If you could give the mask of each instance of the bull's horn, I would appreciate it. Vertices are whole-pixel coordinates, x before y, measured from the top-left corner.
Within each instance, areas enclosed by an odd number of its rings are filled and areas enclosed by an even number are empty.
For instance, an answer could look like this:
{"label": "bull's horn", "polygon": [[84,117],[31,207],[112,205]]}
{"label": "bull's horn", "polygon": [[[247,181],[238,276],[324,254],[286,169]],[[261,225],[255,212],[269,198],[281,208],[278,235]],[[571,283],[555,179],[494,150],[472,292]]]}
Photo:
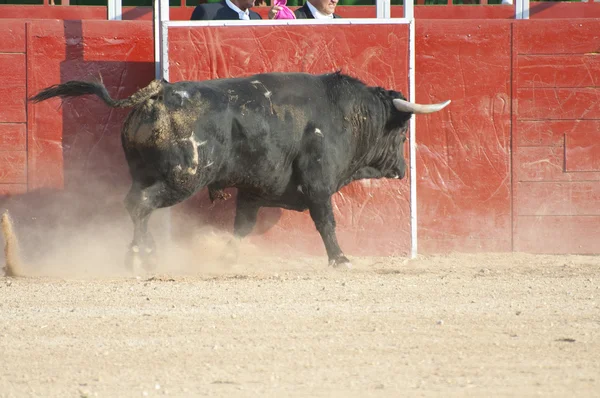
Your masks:
{"label": "bull's horn", "polygon": [[400,99],[393,99],[393,103],[397,110],[403,112],[418,114],[426,114],[436,112],[441,110],[449,104],[450,104],[451,100],[448,100],[442,103],[434,104],[429,104],[425,105],[413,103]]}

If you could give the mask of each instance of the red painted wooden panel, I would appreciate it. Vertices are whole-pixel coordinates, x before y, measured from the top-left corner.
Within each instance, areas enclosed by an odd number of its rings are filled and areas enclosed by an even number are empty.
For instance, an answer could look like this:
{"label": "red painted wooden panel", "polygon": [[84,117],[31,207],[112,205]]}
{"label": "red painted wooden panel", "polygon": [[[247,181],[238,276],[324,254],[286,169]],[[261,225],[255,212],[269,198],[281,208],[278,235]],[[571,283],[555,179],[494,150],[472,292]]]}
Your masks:
{"label": "red painted wooden panel", "polygon": [[7,183],[12,184],[27,183],[27,153],[24,151],[6,151],[4,152],[0,152],[0,184],[5,184]]}
{"label": "red painted wooden panel", "polygon": [[519,89],[517,93],[518,109],[517,117],[521,120],[574,119],[600,119],[600,87],[596,88],[557,88]]}
{"label": "red painted wooden panel", "polygon": [[[0,36],[2,39],[0,42],[0,53],[25,53],[25,22],[21,20],[4,20],[0,25]],[[1,6],[0,7],[0,15],[1,13]]]}
{"label": "red painted wooden panel", "polygon": [[600,180],[600,172],[574,172],[569,173],[565,171],[564,147],[520,147],[515,150],[513,158],[513,166],[515,170],[516,179],[519,181],[571,181]]}
{"label": "red painted wooden panel", "polygon": [[518,183],[519,195],[516,202],[516,207],[518,215],[553,216],[564,215],[600,215],[600,183],[597,181],[578,181],[574,182],[522,182]]}
{"label": "red painted wooden panel", "polygon": [[[69,23],[66,30],[67,34],[73,41],[69,43],[73,50],[81,50],[80,46],[83,46],[83,58],[87,64],[91,61],[99,61],[105,63],[110,61],[117,62],[130,62],[149,61],[148,57],[149,51],[153,55],[152,25],[142,21],[128,21],[125,26],[121,23],[115,24],[105,21],[84,21],[80,23]],[[83,36],[83,40],[76,46],[72,45]],[[123,80],[128,77],[122,75],[119,79]]]}
{"label": "red painted wooden panel", "polygon": [[[59,100],[52,100],[36,104],[28,103],[28,131],[27,135],[28,143],[28,182],[30,191],[42,188],[59,188],[63,186],[64,178],[62,139],[62,112]],[[34,95],[40,90],[48,86],[61,82],[60,63],[65,57],[64,21],[39,21],[28,24],[27,37],[27,68],[28,76],[27,87],[29,95]]]}
{"label": "red painted wooden panel", "polygon": [[518,146],[557,146],[564,147],[565,142],[565,138],[573,135],[586,134],[590,132],[596,132],[600,131],[600,120],[542,120],[540,121],[517,121],[515,131],[519,133],[516,134],[515,141]]}
{"label": "red painted wooden panel", "polygon": [[[57,22],[52,21],[39,22],[31,23],[29,42],[29,92],[33,94],[46,86],[74,79],[88,80],[96,78],[101,74],[110,94],[117,98],[128,96],[151,81],[154,75],[153,53],[151,24],[144,22],[74,21]],[[111,109],[96,97],[88,96],[69,100],[61,107],[61,100],[55,99],[39,104],[29,106],[30,124],[29,138],[30,148],[30,189],[67,185],[77,187],[92,175],[98,183],[118,184],[128,179],[120,142],[120,129],[125,116],[129,110]]]}
{"label": "red painted wooden panel", "polygon": [[[565,140],[566,152],[566,171],[596,171],[600,172],[600,128],[595,129],[579,131],[575,133],[567,135]],[[597,125],[600,124],[600,121],[595,121]]]}
{"label": "red painted wooden panel", "polygon": [[0,184],[0,196],[4,196],[15,195],[23,194],[27,192],[27,185],[25,184]]}
{"label": "red painted wooden panel", "polygon": [[[510,19],[514,17],[514,8],[511,6],[483,6],[461,5],[453,5],[449,6],[441,5],[428,5],[415,7],[415,18],[420,19]],[[403,7],[395,5],[392,9],[392,17],[403,17]],[[376,16],[374,12],[373,17]]]}
{"label": "red painted wooden panel", "polygon": [[522,252],[567,254],[595,254],[600,253],[600,220],[600,216],[518,216],[517,221],[518,228],[515,237],[515,251]]}
{"label": "red painted wooden panel", "polygon": [[[0,5],[0,18],[25,19],[32,21],[38,19],[81,20],[107,20],[107,6],[42,6],[20,5]],[[152,20],[152,7],[123,7],[123,20],[141,19]],[[173,18],[178,17],[177,19],[189,19],[193,8],[191,7],[187,8],[171,7],[170,12]]]}
{"label": "red painted wooden panel", "polygon": [[418,51],[416,61],[417,78],[416,85],[416,98],[418,102],[436,102],[452,98],[450,106],[443,111],[425,117],[417,116],[417,149],[419,248],[421,252],[460,251],[509,251],[511,238],[510,157],[510,94],[511,58],[510,47],[511,29],[509,21],[488,21],[484,23],[466,24],[462,21],[418,21],[416,34]]}
{"label": "red painted wooden panel", "polygon": [[[346,25],[341,26],[294,26],[286,28],[283,35],[280,27],[240,27],[180,28],[170,32],[171,81],[242,76],[268,71],[304,71],[314,73],[330,72],[340,69],[369,83],[407,92],[407,49],[408,27],[404,25],[382,25],[376,26]],[[333,199],[340,242],[347,253],[352,255],[381,254],[406,254],[410,247],[410,233],[408,180],[351,184]],[[252,239],[258,243],[277,242],[278,247],[293,247],[297,250],[320,255],[324,253],[323,245],[307,213],[276,211],[267,212],[270,216],[277,214],[277,225],[263,219],[258,221],[265,233]],[[232,223],[232,200],[222,204],[217,204],[211,214],[201,216],[230,230]],[[208,203],[201,200],[195,204],[203,207],[201,213],[210,212]]]}
{"label": "red painted wooden panel", "polygon": [[600,30],[598,26],[599,21],[594,19],[579,19],[575,20],[563,20],[559,21],[545,20],[532,20],[517,24],[518,28],[516,32],[517,52],[520,54],[574,54],[597,53],[599,49],[600,37]]}
{"label": "red painted wooden panel", "polygon": [[513,167],[516,173],[517,181],[553,181],[562,179],[570,180],[571,175],[564,173],[564,146],[560,147],[528,147],[518,148],[514,155]]}
{"label": "red painted wooden panel", "polygon": [[0,55],[0,71],[2,71],[2,83],[0,86],[0,122],[26,122],[25,104],[26,96],[26,81],[25,58],[25,54],[16,54],[6,53]]}
{"label": "red painted wooden panel", "polygon": [[599,83],[600,58],[597,54],[599,41],[598,20],[574,20],[561,23],[554,21],[533,21],[515,24],[515,85],[513,155],[514,179],[519,182],[514,184],[514,250],[553,253],[597,253],[600,248],[597,239],[587,239],[597,227],[592,225],[600,213],[600,169],[596,160],[598,150],[594,149],[594,139],[600,127]]}
{"label": "red painted wooden panel", "polygon": [[178,81],[184,79],[203,79],[246,75],[268,71],[304,71],[314,73],[330,72],[340,69],[344,72],[361,78],[370,84],[376,84],[406,92],[407,84],[407,42],[408,28],[404,25],[384,25],[380,28],[357,25],[331,26],[289,26],[283,35],[279,26],[246,27],[179,28],[170,32],[170,58],[171,62],[170,81]]}
{"label": "red painted wooden panel", "polygon": [[[29,174],[29,193],[17,199],[19,203],[30,203],[21,222],[25,223],[32,210],[38,221],[43,220],[44,228],[73,225],[76,230],[84,230],[100,223],[114,223],[129,229],[131,225],[123,205],[123,199],[129,187],[129,177],[120,142],[120,129],[127,110],[114,110],[103,104],[93,95],[66,100],[63,104],[58,98],[38,104],[29,104],[28,115]],[[126,96],[149,83],[154,75],[153,50],[150,23],[110,22],[66,21],[32,21],[28,30],[28,90],[31,95],[50,85],[74,79],[94,79],[101,73],[111,95],[118,97]],[[98,39],[102,28],[105,40]],[[146,28],[140,30],[140,24]]]}
{"label": "red painted wooden panel", "polygon": [[600,54],[570,55],[563,54],[557,55],[520,56],[518,62],[518,83],[520,88],[581,87],[600,87]]}
{"label": "red painted wooden panel", "polygon": [[20,124],[0,123],[0,151],[26,151],[26,124]]}

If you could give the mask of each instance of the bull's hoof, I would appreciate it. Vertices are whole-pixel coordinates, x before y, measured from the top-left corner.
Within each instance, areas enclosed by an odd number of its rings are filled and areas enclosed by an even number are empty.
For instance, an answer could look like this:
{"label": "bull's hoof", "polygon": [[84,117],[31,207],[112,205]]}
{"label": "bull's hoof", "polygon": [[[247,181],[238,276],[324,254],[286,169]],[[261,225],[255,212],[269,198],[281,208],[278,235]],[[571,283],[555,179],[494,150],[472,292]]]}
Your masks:
{"label": "bull's hoof", "polygon": [[329,260],[329,265],[337,269],[351,269],[352,265],[349,259],[343,255],[341,255],[337,257]]}
{"label": "bull's hoof", "polygon": [[232,266],[236,264],[238,260],[238,255],[237,251],[233,250],[226,250],[220,255],[218,260],[222,265],[227,266]]}
{"label": "bull's hoof", "polygon": [[148,272],[152,272],[156,270],[157,266],[157,262],[156,257],[153,251],[140,251],[139,248],[134,246],[127,252],[125,260],[125,265],[126,269],[130,271],[135,275],[140,275]]}
{"label": "bull's hoof", "polygon": [[155,272],[158,267],[158,260],[156,255],[154,251],[149,251],[151,252],[146,252],[144,257],[143,258],[143,262],[142,266],[146,272]]}
{"label": "bull's hoof", "polygon": [[143,268],[143,261],[140,253],[129,249],[125,257],[125,267],[128,271],[133,273],[135,275],[139,275]]}
{"label": "bull's hoof", "polygon": [[232,266],[236,264],[238,260],[239,256],[239,250],[238,243],[234,238],[228,242],[223,251],[220,255],[218,259],[219,263],[225,266]]}

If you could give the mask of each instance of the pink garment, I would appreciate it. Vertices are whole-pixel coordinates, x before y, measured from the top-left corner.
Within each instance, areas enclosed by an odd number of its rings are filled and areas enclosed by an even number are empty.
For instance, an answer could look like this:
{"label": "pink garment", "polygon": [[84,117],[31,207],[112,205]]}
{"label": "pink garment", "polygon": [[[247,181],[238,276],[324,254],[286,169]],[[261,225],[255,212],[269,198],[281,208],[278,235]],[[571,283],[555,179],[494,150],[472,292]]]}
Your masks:
{"label": "pink garment", "polygon": [[286,6],[287,2],[287,0],[274,0],[274,5],[276,5],[282,7],[282,9],[278,11],[276,15],[275,14],[275,19],[296,19],[295,14]]}

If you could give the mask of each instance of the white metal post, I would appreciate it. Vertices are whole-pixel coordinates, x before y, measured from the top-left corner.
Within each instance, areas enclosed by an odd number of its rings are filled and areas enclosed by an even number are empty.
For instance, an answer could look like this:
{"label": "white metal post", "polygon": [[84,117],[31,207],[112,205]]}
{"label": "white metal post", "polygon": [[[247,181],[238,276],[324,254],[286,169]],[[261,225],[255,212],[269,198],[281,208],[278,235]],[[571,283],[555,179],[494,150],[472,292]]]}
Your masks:
{"label": "white metal post", "polygon": [[[411,238],[411,250],[410,257],[415,258],[418,253],[418,231],[417,208],[417,183],[416,160],[416,119],[413,114],[409,122],[409,137],[410,187],[410,216]],[[415,30],[414,7],[414,0],[404,0],[404,18],[409,21],[409,37],[408,56],[409,60],[408,75],[408,83],[409,87],[408,98],[409,102],[415,102],[415,57]]]}
{"label": "white metal post", "polygon": [[107,7],[108,16],[108,20],[122,20],[122,0],[108,0]]}
{"label": "white metal post", "polygon": [[160,41],[161,49],[161,55],[162,77],[165,80],[169,81],[169,70],[168,47],[168,22],[170,21],[169,4],[169,0],[158,0],[160,5],[160,9],[161,35]]}
{"label": "white metal post", "polygon": [[[167,24],[169,20],[169,0],[154,0],[153,5],[153,25],[155,72],[155,79],[163,79],[168,80],[168,41]],[[169,207],[162,210],[163,214],[161,225],[161,231],[164,235],[165,239],[165,245],[167,248],[170,244],[172,236],[172,215],[171,208]],[[165,25],[162,21],[166,21]]]}
{"label": "white metal post", "polygon": [[391,1],[389,0],[376,0],[376,14],[377,18],[391,18]]}
{"label": "white metal post", "polygon": [[408,20],[413,20],[414,18],[414,0],[404,0],[404,17]]}
{"label": "white metal post", "polygon": [[529,19],[530,9],[530,0],[523,0],[523,18],[521,19]]}
{"label": "white metal post", "polygon": [[153,25],[154,47],[155,76],[155,79],[160,79],[161,77],[161,27],[160,8],[161,0],[155,0],[153,3]]}
{"label": "white metal post", "polygon": [[515,18],[518,19],[529,19],[530,1],[528,0],[516,0],[515,9]]}

